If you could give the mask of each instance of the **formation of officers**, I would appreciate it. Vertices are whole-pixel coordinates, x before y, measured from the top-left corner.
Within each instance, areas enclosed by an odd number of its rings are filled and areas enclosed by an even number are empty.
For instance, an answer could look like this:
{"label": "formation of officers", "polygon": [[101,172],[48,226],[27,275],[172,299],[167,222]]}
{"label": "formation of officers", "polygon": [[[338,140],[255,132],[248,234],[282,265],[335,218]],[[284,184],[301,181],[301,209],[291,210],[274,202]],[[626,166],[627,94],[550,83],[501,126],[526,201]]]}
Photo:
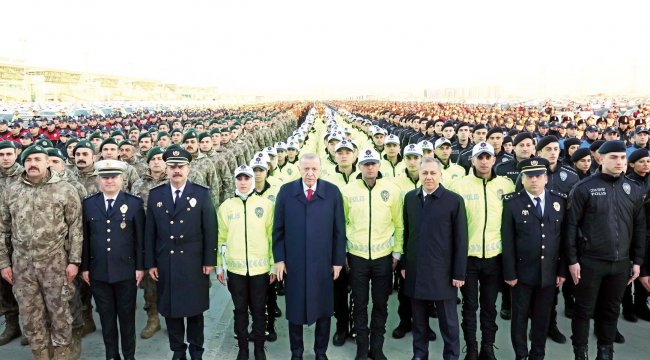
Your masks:
{"label": "formation of officers", "polygon": [[[516,359],[544,359],[547,337],[561,344],[568,340],[557,328],[557,299],[562,292],[565,316],[570,317],[575,359],[588,359],[589,319],[594,319],[598,359],[613,359],[613,342],[625,342],[617,327],[621,304],[626,321],[650,320],[646,300],[650,285],[646,231],[650,165],[647,128],[637,127],[629,145],[615,137],[597,140],[586,131],[585,140],[524,131],[506,135],[505,129],[461,122],[429,120],[419,130],[365,119],[338,106],[286,104],[231,112],[184,111],[152,119],[92,119],[81,126],[58,119],[26,130],[0,123],[0,180],[0,231],[6,238],[0,245],[2,308],[7,324],[0,338],[0,346],[22,335],[37,359],[79,359],[82,337],[95,330],[92,299],[99,315],[107,359],[134,359],[136,343],[135,319],[137,287],[143,287],[148,320],[139,337],[148,339],[161,329],[160,314],[164,317],[173,359],[202,359],[204,351],[204,312],[208,310],[211,274],[230,291],[234,306],[234,333],[239,345],[238,360],[250,359],[249,342],[253,342],[253,359],[266,359],[264,342],[277,340],[274,320],[282,315],[276,296],[285,295],[291,359],[303,359],[303,325],[316,324],[314,351],[317,360],[327,359],[332,315],[336,321],[332,345],[343,346],[351,337],[357,345],[355,359],[387,359],[383,351],[390,293],[397,288],[399,324],[392,332],[394,339],[413,332],[413,359],[429,359],[429,342],[437,338],[427,319],[437,316],[444,345],[443,359],[460,359],[462,329],[466,359],[495,359],[496,316],[511,320],[511,342]],[[456,313],[462,298],[461,320]],[[501,310],[495,305],[501,292]]]}

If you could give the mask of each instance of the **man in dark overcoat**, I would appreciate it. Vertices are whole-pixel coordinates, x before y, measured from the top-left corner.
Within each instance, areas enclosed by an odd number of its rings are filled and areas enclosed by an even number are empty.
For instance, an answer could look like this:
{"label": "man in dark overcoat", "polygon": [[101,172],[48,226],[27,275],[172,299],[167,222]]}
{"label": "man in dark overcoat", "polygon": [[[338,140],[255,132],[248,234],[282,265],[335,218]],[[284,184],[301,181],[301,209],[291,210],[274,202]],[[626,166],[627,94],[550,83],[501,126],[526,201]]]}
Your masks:
{"label": "man in dark overcoat", "polygon": [[273,253],[279,280],[285,279],[286,318],[289,322],[289,334],[292,359],[302,359],[304,348],[302,338],[303,325],[316,323],[316,329],[314,349],[317,360],[327,359],[325,354],[329,340],[331,315],[333,315],[333,280],[337,278],[341,269],[345,262],[346,241],[344,213],[341,193],[336,186],[326,181],[318,179],[321,170],[319,157],[314,154],[304,154],[300,160],[301,178],[283,185],[276,198],[273,235]]}
{"label": "man in dark overcoat", "polygon": [[440,184],[442,166],[438,160],[430,157],[426,157],[421,160],[420,175],[422,186],[407,193],[404,202],[404,252],[400,261],[403,266],[402,275],[405,279],[405,293],[411,300],[413,324],[413,360],[428,359],[428,319],[427,304],[433,300],[437,310],[440,330],[444,341],[443,359],[458,359],[460,355],[459,324],[457,313],[457,289],[464,285],[468,252],[468,241],[466,211],[462,197],[446,189]]}
{"label": "man in dark overcoat", "polygon": [[174,148],[166,151],[162,156],[167,165],[167,175],[170,180],[150,190],[147,208],[145,235],[145,265],[151,277],[157,282],[158,306],[159,313],[165,317],[173,359],[186,359],[185,333],[187,333],[190,357],[194,360],[202,358],[204,338],[203,331],[203,312],[209,309],[209,275],[217,261],[216,241],[217,237],[217,226],[216,213],[207,188],[187,181],[191,155],[183,149]]}

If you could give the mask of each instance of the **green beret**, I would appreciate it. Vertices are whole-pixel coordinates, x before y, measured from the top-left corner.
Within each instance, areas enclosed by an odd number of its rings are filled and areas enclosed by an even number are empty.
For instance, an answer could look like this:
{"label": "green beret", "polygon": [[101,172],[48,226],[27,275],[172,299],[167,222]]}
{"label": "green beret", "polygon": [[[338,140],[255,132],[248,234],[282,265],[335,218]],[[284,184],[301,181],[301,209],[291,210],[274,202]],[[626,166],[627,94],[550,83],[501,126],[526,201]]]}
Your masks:
{"label": "green beret", "polygon": [[186,142],[188,139],[197,138],[198,136],[198,135],[195,129],[189,129],[184,135],[182,139],[182,142]]}
{"label": "green beret", "polygon": [[148,131],[150,132],[154,131],[158,131],[158,126],[154,125],[153,125],[149,127]]}
{"label": "green beret", "polygon": [[129,130],[129,134],[134,132],[138,132],[140,130],[136,127],[131,128]]}
{"label": "green beret", "polygon": [[178,144],[170,144],[167,148],[166,150],[175,149],[184,149]]}
{"label": "green beret", "polygon": [[219,134],[221,133],[220,129],[218,128],[214,128],[210,130],[210,135]]}
{"label": "green beret", "polygon": [[198,140],[199,142],[206,138],[210,138],[210,133],[206,131],[202,132],[198,135]]}
{"label": "green beret", "polygon": [[95,139],[96,138],[103,139],[102,133],[98,131],[94,131],[89,137],[89,140]]}
{"label": "green beret", "polygon": [[73,151],[75,154],[77,149],[85,148],[89,149],[94,153],[95,153],[95,149],[93,144],[90,141],[86,140],[80,140],[74,148]]}
{"label": "green beret", "polygon": [[170,134],[173,135],[175,133],[181,133],[182,135],[182,129],[176,128],[175,128],[171,130]]}
{"label": "green beret", "polygon": [[140,141],[144,138],[151,138],[151,134],[147,132],[145,132],[141,133],[138,137],[138,142]]}
{"label": "green beret", "polygon": [[219,124],[219,120],[217,119],[213,119],[208,123],[211,125],[215,124]]}
{"label": "green beret", "polygon": [[118,145],[117,141],[113,138],[109,137],[102,142],[99,147],[99,151],[101,152],[104,146],[105,145],[109,144],[113,144],[117,146]]}
{"label": "green beret", "polygon": [[48,139],[39,139],[34,142],[34,145],[38,145],[45,148],[52,148],[53,146],[52,142]]}
{"label": "green beret", "polygon": [[16,149],[16,143],[13,141],[12,141],[5,140],[0,142],[0,150],[5,149]]}
{"label": "green beret", "polygon": [[161,147],[157,146],[153,146],[147,153],[146,158],[147,163],[149,163],[153,157],[153,156],[164,153],[164,151]]}
{"label": "green beret", "polygon": [[43,154],[48,155],[47,151],[44,147],[37,145],[32,145],[28,147],[21,153],[21,162],[24,163],[24,160],[31,155],[36,154]]}
{"label": "green beret", "polygon": [[225,128],[221,128],[220,131],[222,133],[229,133],[231,131],[229,127],[223,127]]}
{"label": "green beret", "polygon": [[69,145],[77,142],[80,141],[78,138],[74,137],[72,138],[67,141],[66,140],[65,147],[67,148]]}
{"label": "green beret", "polygon": [[235,125],[233,125],[229,127],[229,131],[232,132],[232,131],[237,129],[237,126]]}
{"label": "green beret", "polygon": [[110,134],[111,137],[118,136],[124,136],[124,134],[121,130],[117,130],[115,131]]}
{"label": "green beret", "polygon": [[158,141],[162,139],[161,138],[166,136],[169,137],[170,137],[170,134],[169,133],[164,131],[160,131],[157,136],[157,139]]}
{"label": "green beret", "polygon": [[55,157],[57,157],[63,160],[65,160],[65,158],[63,154],[60,149],[56,148],[48,148],[47,151],[48,156]]}
{"label": "green beret", "polygon": [[121,147],[125,145],[132,146],[136,146],[132,144],[130,140],[126,139],[122,141],[118,144],[118,147]]}

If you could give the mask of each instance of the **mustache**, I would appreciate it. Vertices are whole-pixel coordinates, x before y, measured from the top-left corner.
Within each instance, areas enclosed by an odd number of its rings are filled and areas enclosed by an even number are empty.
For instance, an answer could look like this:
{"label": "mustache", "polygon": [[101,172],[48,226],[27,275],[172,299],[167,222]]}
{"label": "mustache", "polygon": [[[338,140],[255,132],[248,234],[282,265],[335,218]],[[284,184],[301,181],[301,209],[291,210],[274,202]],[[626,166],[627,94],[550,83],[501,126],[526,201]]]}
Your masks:
{"label": "mustache", "polygon": [[29,167],[28,171],[35,170],[39,170],[39,168],[35,167]]}
{"label": "mustache", "polygon": [[76,163],[80,165],[85,165],[86,163],[86,161],[84,160],[77,160]]}

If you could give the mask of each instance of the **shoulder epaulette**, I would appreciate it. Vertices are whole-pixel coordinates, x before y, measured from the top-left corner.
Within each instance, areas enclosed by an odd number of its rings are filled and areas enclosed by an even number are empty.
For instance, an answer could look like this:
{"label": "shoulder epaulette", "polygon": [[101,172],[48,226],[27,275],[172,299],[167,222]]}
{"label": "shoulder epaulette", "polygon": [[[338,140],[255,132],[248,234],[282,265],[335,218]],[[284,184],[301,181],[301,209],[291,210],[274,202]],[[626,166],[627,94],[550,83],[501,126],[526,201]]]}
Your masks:
{"label": "shoulder epaulette", "polygon": [[566,199],[568,196],[569,195],[558,192],[554,190],[549,190],[550,193],[556,196]]}
{"label": "shoulder epaulette", "polygon": [[520,195],[522,191],[517,191],[519,192],[514,192],[507,194],[503,196],[503,201],[509,201],[515,198],[519,195]]}

